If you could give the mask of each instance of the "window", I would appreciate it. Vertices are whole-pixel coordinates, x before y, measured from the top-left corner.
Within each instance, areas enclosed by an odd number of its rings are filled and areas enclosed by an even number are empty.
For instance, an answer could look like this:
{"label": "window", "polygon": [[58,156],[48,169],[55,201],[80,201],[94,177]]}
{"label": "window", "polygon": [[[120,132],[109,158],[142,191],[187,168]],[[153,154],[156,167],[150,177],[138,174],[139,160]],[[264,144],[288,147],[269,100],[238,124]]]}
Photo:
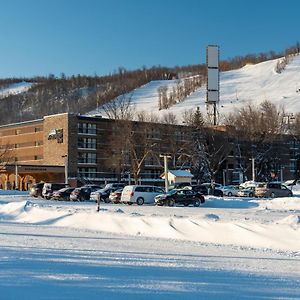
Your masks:
{"label": "window", "polygon": [[96,124],[88,123],[78,123],[78,133],[88,134],[92,134],[95,135],[96,133]]}
{"label": "window", "polygon": [[78,172],[79,177],[92,178],[96,178],[97,171],[96,168],[80,168],[79,167]]}
{"label": "window", "polygon": [[97,158],[96,153],[79,153],[78,156],[78,163],[95,164],[96,164],[97,160]]}
{"label": "window", "polygon": [[92,149],[96,149],[96,139],[92,138],[79,138],[78,141],[78,147],[81,148]]}

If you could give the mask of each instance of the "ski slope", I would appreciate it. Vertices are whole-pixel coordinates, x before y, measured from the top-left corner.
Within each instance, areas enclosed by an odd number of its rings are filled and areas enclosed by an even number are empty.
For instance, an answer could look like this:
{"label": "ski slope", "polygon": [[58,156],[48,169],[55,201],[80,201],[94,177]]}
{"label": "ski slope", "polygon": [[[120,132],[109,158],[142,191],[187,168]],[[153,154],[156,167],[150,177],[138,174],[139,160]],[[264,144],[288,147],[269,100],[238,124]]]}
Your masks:
{"label": "ski slope", "polygon": [[17,83],[11,84],[4,88],[0,88],[0,99],[3,98],[4,98],[10,95],[16,95],[27,91],[33,84],[28,82],[23,81]]}
{"label": "ski slope", "polygon": [[[300,55],[293,57],[282,73],[276,73],[275,69],[277,64],[282,58],[268,61],[253,65],[247,65],[240,69],[220,73],[220,94],[219,113],[221,117],[248,105],[252,105],[256,106],[266,100],[272,102],[279,108],[284,107],[286,112],[300,112]],[[157,89],[162,86],[167,86],[170,92],[176,84],[178,80],[171,80],[165,81],[153,81],[136,89],[128,95],[131,99],[132,104],[137,112],[143,111],[149,114],[156,114],[160,117],[169,112],[175,114],[180,121],[184,110],[195,109],[198,105],[203,114],[207,111],[205,102],[206,96],[206,86],[201,87],[189,96],[183,101],[166,110],[158,110],[158,93]],[[98,111],[93,111],[88,114],[96,114]],[[105,117],[105,112],[100,111]]]}

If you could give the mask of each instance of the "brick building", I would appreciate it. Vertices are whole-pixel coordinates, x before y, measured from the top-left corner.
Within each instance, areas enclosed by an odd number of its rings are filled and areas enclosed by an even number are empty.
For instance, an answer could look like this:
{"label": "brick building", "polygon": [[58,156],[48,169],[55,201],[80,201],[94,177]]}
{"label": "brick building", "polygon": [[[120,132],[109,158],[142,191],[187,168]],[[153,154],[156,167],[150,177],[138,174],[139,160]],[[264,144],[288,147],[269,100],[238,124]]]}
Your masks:
{"label": "brick building", "polygon": [[[28,189],[32,183],[43,181],[48,182],[64,182],[66,167],[70,184],[76,186],[91,182],[100,183],[123,181],[127,182],[134,177],[130,172],[131,168],[130,163],[126,157],[126,147],[130,149],[130,145],[119,146],[124,144],[127,137],[134,132],[134,142],[141,153],[142,142],[148,141],[145,146],[157,153],[162,153],[170,147],[172,143],[164,143],[170,133],[167,129],[160,131],[160,127],[168,128],[168,125],[128,121],[118,121],[96,117],[84,116],[64,113],[55,115],[46,116],[42,119],[0,126],[0,146],[4,147],[8,144],[10,149],[7,156],[8,163],[0,171],[0,188],[10,189],[15,188],[17,183],[20,190]],[[162,164],[149,154],[143,161],[141,171],[138,175],[142,182],[155,182],[163,184],[163,180],[159,176],[163,170]],[[177,141],[173,147],[175,152],[178,148],[178,144],[184,144],[188,135],[184,134],[186,126],[173,126],[171,132]],[[16,173],[18,177],[17,182]]]}
{"label": "brick building", "polygon": [[[169,168],[175,168],[191,169],[195,180],[202,180],[201,173],[197,171],[192,161],[205,159],[203,155],[193,157],[195,135],[195,131],[188,126],[159,124],[105,119],[100,117],[93,117],[64,113],[49,116],[36,120],[0,126],[0,147],[5,148],[8,144],[9,148],[6,159],[7,163],[4,167],[0,167],[0,188],[8,189],[13,188],[28,189],[32,183],[43,181],[48,182],[65,182],[65,170],[68,174],[68,182],[74,186],[92,182],[101,184],[108,182],[128,182],[133,180],[144,183],[164,184],[160,176],[163,172],[163,162],[159,160],[159,154],[169,153],[171,157]],[[218,128],[205,128],[201,134],[210,156],[210,165],[215,165],[218,169],[214,177],[217,182],[226,184],[233,183],[238,183],[246,178],[251,179],[251,163],[248,159],[252,156],[251,147],[268,147],[273,151],[266,152],[271,159],[260,164],[257,159],[257,174],[263,167],[266,174],[275,171],[278,179],[288,179],[295,178],[299,172],[300,143],[295,137],[286,136],[268,144],[252,145],[246,138],[239,140],[225,127]],[[220,146],[224,148],[224,153],[218,158]],[[210,151],[207,146],[212,146]]]}

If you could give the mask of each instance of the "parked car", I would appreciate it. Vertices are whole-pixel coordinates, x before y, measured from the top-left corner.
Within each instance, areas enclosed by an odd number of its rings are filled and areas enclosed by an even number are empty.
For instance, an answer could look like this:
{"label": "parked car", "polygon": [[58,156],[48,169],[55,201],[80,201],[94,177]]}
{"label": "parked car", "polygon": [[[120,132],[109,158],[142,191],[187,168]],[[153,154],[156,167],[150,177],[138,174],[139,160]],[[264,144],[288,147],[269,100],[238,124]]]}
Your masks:
{"label": "parked car", "polygon": [[85,201],[90,200],[90,194],[100,188],[100,186],[96,185],[86,185],[88,186],[84,186],[77,188],[76,188],[71,192],[70,196],[70,200],[73,201]]}
{"label": "parked car", "polygon": [[198,192],[204,195],[213,195],[219,197],[223,197],[223,192],[220,187],[223,187],[219,184],[213,188],[211,188],[211,184],[209,183],[205,183],[203,184],[197,185],[193,185],[192,188],[193,190]]}
{"label": "parked car", "polygon": [[65,183],[44,183],[44,184],[42,192],[42,196],[47,199],[51,199],[51,196],[52,198],[54,192],[62,188],[69,187],[69,185]]}
{"label": "parked car", "polygon": [[191,204],[195,206],[196,207],[200,206],[200,204],[205,202],[205,198],[202,194],[191,189],[174,189],[167,193],[158,195],[155,198],[155,204],[158,205],[164,205],[173,206],[176,204],[182,204],[185,206],[187,206]]}
{"label": "parked car", "polygon": [[122,195],[123,188],[119,189],[118,189],[110,193],[109,198],[109,199],[111,202],[117,204],[115,203],[120,203],[121,201],[121,193]]}
{"label": "parked car", "polygon": [[240,189],[239,186],[231,185],[227,185],[229,186],[223,186],[221,190],[222,190],[224,196],[230,196],[228,197],[234,196],[238,196],[238,193]]}
{"label": "parked car", "polygon": [[189,182],[179,182],[172,184],[169,186],[169,190],[177,189],[181,189],[182,188],[191,186],[191,183]]}
{"label": "parked car", "polygon": [[283,184],[289,188],[289,189],[294,190],[299,190],[300,188],[300,180],[294,179],[293,180],[289,180],[284,182]]}
{"label": "parked car", "polygon": [[30,189],[30,196],[35,197],[42,197],[42,192],[44,184],[45,183],[36,183],[35,185],[34,183]]}
{"label": "parked car", "polygon": [[251,186],[247,188],[243,188],[239,190],[237,195],[240,197],[254,197],[255,195],[255,187],[252,186],[251,188]]}
{"label": "parked car", "polygon": [[105,202],[110,202],[109,197],[110,193],[120,188],[124,188],[125,184],[123,183],[108,183],[110,184],[105,184],[107,185],[103,188],[95,190],[97,191],[92,192],[90,196],[91,200],[95,200],[96,201],[101,200]]}
{"label": "parked car", "polygon": [[165,192],[162,188],[156,186],[146,185],[128,185],[126,186],[125,186],[122,192],[121,198],[121,202],[129,204],[131,204],[135,203],[139,205],[143,205],[144,203],[151,204],[149,203],[154,203],[154,197]]}
{"label": "parked car", "polygon": [[56,200],[70,201],[70,197],[71,191],[72,193],[75,188],[71,187],[65,187],[67,188],[63,188],[57,191],[54,191],[53,194],[52,198]]}
{"label": "parked car", "polygon": [[255,195],[258,197],[265,197],[269,198],[270,196],[271,198],[278,197],[289,197],[293,196],[293,194],[291,190],[283,184],[279,182],[269,182],[267,183],[263,183],[258,185],[255,189]]}

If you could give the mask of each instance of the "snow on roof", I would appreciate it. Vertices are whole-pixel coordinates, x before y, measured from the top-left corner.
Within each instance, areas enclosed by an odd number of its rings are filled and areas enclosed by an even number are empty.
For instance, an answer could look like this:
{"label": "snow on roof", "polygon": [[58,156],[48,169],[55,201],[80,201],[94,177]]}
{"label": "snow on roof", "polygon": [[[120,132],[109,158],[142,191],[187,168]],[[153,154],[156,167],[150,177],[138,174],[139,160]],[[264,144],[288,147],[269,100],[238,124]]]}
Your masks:
{"label": "snow on roof", "polygon": [[191,171],[185,170],[169,170],[169,174],[170,173],[175,176],[178,177],[193,177],[193,175],[189,172]]}

